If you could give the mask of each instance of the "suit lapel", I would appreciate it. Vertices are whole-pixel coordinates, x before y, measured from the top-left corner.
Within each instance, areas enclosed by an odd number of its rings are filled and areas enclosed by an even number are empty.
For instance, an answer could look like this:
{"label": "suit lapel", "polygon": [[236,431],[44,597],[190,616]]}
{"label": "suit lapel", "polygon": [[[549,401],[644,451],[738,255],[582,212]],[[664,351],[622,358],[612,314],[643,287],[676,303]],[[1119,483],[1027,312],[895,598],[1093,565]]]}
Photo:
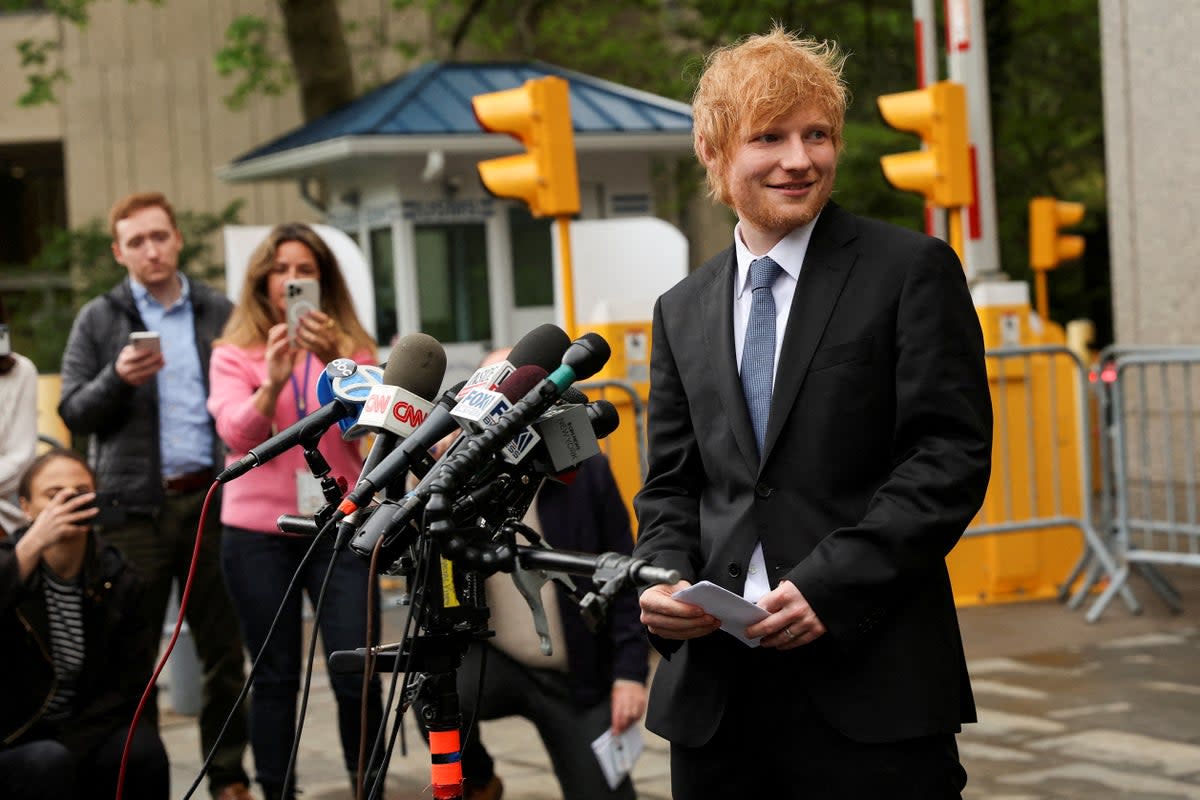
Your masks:
{"label": "suit lapel", "polygon": [[701,328],[704,333],[707,351],[713,355],[712,368],[715,382],[737,445],[751,472],[757,473],[759,462],[758,451],[737,367],[732,328],[733,285],[736,273],[734,252],[732,248],[715,257],[718,263],[711,281],[702,289]]}
{"label": "suit lapel", "polygon": [[857,250],[849,245],[856,235],[855,218],[830,201],[820,216],[809,244],[793,298],[776,373],[762,463],[766,462],[792,409],[813,357],[857,255]]}

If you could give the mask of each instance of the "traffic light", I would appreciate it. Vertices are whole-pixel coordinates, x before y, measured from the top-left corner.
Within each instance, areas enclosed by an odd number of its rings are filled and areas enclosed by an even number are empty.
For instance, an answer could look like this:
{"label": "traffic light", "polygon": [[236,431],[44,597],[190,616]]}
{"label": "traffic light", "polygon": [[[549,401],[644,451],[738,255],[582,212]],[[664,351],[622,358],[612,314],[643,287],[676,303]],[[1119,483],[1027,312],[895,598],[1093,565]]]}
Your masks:
{"label": "traffic light", "polygon": [[509,133],[526,147],[527,153],[483,161],[478,164],[479,174],[486,189],[494,195],[525,201],[534,217],[578,214],[580,201],[567,80],[554,76],[527,80],[521,87],[475,96],[471,106],[480,125],[485,131]]}
{"label": "traffic light", "polygon": [[1060,201],[1052,197],[1034,197],[1029,204],[1029,225],[1030,265],[1036,270],[1048,270],[1056,268],[1060,262],[1080,258],[1084,252],[1085,242],[1083,237],[1078,235],[1059,235],[1060,228],[1077,225],[1084,218],[1085,208],[1083,203]]}
{"label": "traffic light", "polygon": [[965,88],[959,83],[941,81],[922,89],[877,97],[877,103],[881,116],[892,128],[918,133],[925,145],[925,150],[881,156],[881,166],[886,178],[894,188],[923,194],[929,205],[950,208],[970,205],[974,200],[968,132]]}

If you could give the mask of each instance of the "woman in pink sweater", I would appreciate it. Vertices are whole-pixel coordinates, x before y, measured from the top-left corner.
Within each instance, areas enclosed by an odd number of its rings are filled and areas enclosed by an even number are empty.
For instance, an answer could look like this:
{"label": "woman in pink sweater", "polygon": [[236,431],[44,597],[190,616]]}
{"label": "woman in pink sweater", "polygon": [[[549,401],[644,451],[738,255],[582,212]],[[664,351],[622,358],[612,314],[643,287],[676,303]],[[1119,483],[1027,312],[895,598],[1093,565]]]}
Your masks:
{"label": "woman in pink sweater", "polygon": [[[312,229],[302,224],[277,225],[251,257],[240,299],[212,353],[209,406],[230,462],[319,407],[315,386],[326,363],[347,356],[361,363],[374,361],[374,344],[357,319],[343,278],[331,250]],[[251,658],[257,657],[287,588],[313,540],[280,535],[275,522],[281,513],[311,515],[323,502],[319,488],[297,446],[224,486],[221,518],[223,525],[222,566]],[[301,596],[295,591],[287,600],[283,615],[258,667],[251,697],[250,733],[258,779],[268,800],[293,797],[294,783],[286,774],[295,728],[303,641]],[[330,578],[319,626],[326,653],[365,646],[368,574],[366,562],[341,554]],[[346,767],[353,781],[358,761],[362,692],[360,677],[331,676]],[[344,441],[335,425],[321,439],[317,447],[335,475],[353,485],[363,465],[358,443]],[[300,319],[293,341],[287,337],[285,282],[303,277],[319,280],[321,305]],[[300,573],[299,584],[315,605],[333,551],[331,534],[326,536]],[[369,690],[367,731],[374,733],[382,716],[379,681],[375,678]],[[377,593],[370,601],[379,610]]]}

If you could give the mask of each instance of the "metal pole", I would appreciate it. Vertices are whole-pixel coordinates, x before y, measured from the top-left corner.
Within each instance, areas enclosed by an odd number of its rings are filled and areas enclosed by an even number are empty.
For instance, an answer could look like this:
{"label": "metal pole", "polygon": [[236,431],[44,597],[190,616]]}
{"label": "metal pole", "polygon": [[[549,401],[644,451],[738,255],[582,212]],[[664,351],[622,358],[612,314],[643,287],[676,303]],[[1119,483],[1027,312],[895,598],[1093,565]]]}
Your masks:
{"label": "metal pole", "polygon": [[968,119],[975,187],[975,204],[953,213],[963,213],[966,232],[965,242],[967,277],[971,281],[1000,273],[992,143],[986,48],[986,34],[982,0],[945,0],[949,79],[965,84],[967,91]]}
{"label": "metal pole", "polygon": [[[913,0],[914,40],[916,50],[917,88],[922,89],[938,81],[938,54],[936,37],[937,26],[934,0]],[[948,241],[946,211],[926,203],[925,208],[925,226],[927,234]],[[962,255],[961,248],[957,248],[961,259]]]}

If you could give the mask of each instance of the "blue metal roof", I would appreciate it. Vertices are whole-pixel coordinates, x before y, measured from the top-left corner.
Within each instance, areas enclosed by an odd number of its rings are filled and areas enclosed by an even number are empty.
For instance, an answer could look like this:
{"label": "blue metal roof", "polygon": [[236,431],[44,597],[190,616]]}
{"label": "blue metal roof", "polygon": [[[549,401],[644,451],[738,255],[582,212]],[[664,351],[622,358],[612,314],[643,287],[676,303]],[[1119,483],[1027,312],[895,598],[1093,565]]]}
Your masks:
{"label": "blue metal roof", "polygon": [[431,62],[379,87],[347,105],[235,158],[234,165],[343,137],[483,134],[470,107],[474,95],[518,87],[530,79],[553,75],[568,79],[571,113],[575,134],[667,133],[680,134],[691,132],[692,118],[689,105],[541,62],[495,63],[453,63]]}

